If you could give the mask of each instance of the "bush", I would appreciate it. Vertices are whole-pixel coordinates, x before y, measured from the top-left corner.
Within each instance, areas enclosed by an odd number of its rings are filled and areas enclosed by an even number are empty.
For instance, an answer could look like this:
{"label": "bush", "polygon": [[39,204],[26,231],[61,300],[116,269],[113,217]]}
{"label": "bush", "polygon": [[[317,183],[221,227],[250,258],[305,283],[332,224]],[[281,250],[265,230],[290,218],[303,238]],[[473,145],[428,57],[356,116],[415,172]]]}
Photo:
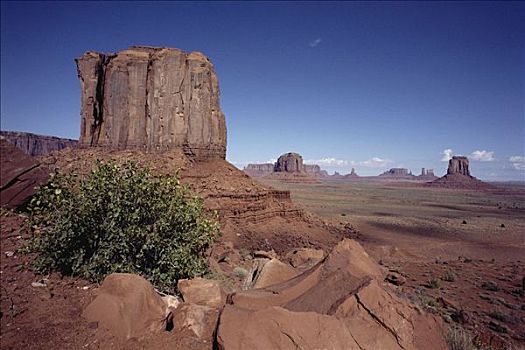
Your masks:
{"label": "bush", "polygon": [[181,185],[177,177],[153,176],[148,169],[141,169],[134,163],[129,162],[123,165],[112,162],[97,162],[95,169],[84,180],[72,175],[55,174],[47,185],[41,188],[29,205],[31,227],[37,229],[28,247],[30,251],[38,253],[34,265],[38,272],[45,273],[55,270],[65,275],[78,276],[99,282],[107,275],[114,272],[136,273],[144,276],[159,289],[168,292],[175,291],[177,280],[205,273],[207,269],[205,252],[219,232],[218,224],[204,215],[202,199],[190,196],[187,188]]}
{"label": "bush", "polygon": [[456,275],[453,270],[446,270],[442,278],[445,281],[449,282],[453,282],[455,281],[457,276]]}

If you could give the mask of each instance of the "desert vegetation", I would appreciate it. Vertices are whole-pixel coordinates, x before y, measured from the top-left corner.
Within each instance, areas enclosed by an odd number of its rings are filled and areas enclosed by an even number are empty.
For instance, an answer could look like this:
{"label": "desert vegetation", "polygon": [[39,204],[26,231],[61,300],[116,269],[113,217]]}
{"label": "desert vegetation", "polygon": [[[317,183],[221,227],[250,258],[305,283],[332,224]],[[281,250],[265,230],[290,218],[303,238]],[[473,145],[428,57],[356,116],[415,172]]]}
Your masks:
{"label": "desert vegetation", "polygon": [[97,163],[95,169],[85,178],[57,173],[46,186],[42,186],[29,205],[30,223],[34,235],[26,251],[37,253],[34,263],[35,268],[42,273],[57,271],[65,275],[80,276],[93,281],[99,281],[109,274],[115,272],[126,272],[141,274],[163,291],[173,292],[178,279],[191,277],[205,273],[207,268],[205,251],[219,234],[218,223],[206,216],[201,198],[192,197],[176,176],[154,177],[147,168],[141,168],[131,161],[122,165],[111,161]]}

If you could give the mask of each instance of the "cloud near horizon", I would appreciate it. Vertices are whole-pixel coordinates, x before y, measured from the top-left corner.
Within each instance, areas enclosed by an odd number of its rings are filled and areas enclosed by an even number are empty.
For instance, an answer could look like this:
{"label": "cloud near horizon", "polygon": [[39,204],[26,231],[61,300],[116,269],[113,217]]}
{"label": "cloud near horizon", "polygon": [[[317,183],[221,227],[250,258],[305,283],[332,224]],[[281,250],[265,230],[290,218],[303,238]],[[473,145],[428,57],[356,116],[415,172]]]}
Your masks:
{"label": "cloud near horizon", "polygon": [[511,156],[509,159],[510,163],[511,162],[514,169],[519,170],[525,170],[525,156]]}
{"label": "cloud near horizon", "polygon": [[446,149],[442,151],[442,156],[441,161],[443,162],[447,162],[451,159],[454,154],[453,150],[451,149]]}
{"label": "cloud near horizon", "polygon": [[317,38],[313,40],[309,43],[309,46],[313,48],[314,47],[318,46],[322,41],[322,39],[321,38]]}
{"label": "cloud near horizon", "polygon": [[327,157],[328,158],[324,158],[315,160],[304,160],[305,165],[306,164],[316,164],[320,166],[338,167],[342,167],[347,166],[352,163],[347,160],[340,159]]}
{"label": "cloud near horizon", "polygon": [[365,167],[374,168],[382,168],[394,162],[392,160],[380,158],[378,157],[372,157],[371,159],[360,162],[357,164]]}
{"label": "cloud near horizon", "polygon": [[475,150],[477,151],[472,152],[470,156],[473,160],[484,162],[488,162],[493,161],[495,160],[493,151],[479,150]]}

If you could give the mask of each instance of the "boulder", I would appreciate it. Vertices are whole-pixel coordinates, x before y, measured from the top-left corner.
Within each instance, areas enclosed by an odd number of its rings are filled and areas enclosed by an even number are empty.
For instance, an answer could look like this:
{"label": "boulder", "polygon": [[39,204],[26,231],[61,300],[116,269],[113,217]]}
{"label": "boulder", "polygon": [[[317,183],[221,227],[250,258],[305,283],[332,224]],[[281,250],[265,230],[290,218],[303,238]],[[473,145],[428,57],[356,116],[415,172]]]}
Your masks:
{"label": "boulder", "polygon": [[77,69],[81,87],[81,132],[79,141],[81,146],[101,146],[113,149],[168,150],[176,148],[182,149],[186,155],[196,160],[225,159],[226,145],[226,130],[225,119],[219,104],[219,89],[218,80],[212,64],[208,58],[199,52],[187,53],[178,49],[140,46],[135,46],[112,55],[95,52],[87,52],[81,57],[76,59]]}
{"label": "boulder", "polygon": [[162,299],[155,291],[152,285],[146,280],[138,275],[123,273],[115,273],[106,277],[98,291],[98,295],[87,307],[82,314],[89,322],[95,322],[107,329],[114,335],[123,340],[134,338],[139,338],[149,333],[164,330],[167,311],[166,305]]}
{"label": "boulder", "polygon": [[[412,350],[428,348],[428,344],[432,344],[432,349],[445,350],[447,347],[443,338],[442,323],[437,317],[423,313],[417,308],[396,296],[380,284],[383,279],[382,270],[370,258],[357,242],[346,239],[337,245],[324,260],[309,270],[285,282],[264,288],[245,291],[231,295],[230,302],[226,307],[220,321],[218,331],[218,342],[222,349],[259,348],[350,349],[372,350],[381,349]],[[316,335],[315,339],[308,338],[311,335]],[[325,330],[327,324],[331,330]]]}
{"label": "boulder", "polygon": [[27,154],[33,156],[37,156],[46,155],[52,152],[59,151],[65,148],[73,148],[77,147],[78,141],[76,140],[35,134],[23,132],[9,131],[0,131],[0,135],[8,142],[12,144]]}
{"label": "boulder", "polygon": [[168,322],[171,322],[173,328],[172,331],[177,338],[186,337],[186,336],[207,342],[211,345],[213,342],[215,332],[219,316],[219,309],[207,306],[188,303],[181,303],[176,309],[172,309],[171,313],[168,317]]}
{"label": "boulder", "polygon": [[302,156],[297,153],[290,152],[280,156],[274,166],[274,171],[277,172],[302,173],[305,173]]}
{"label": "boulder", "polygon": [[311,267],[320,261],[324,258],[324,251],[318,249],[306,248],[298,248],[300,249],[295,249],[288,253],[285,258],[289,261],[292,266],[296,268],[298,267],[305,266]]}
{"label": "boulder", "polygon": [[262,264],[262,267],[255,272],[256,277],[253,282],[253,288],[263,288],[283,282],[295,277],[298,273],[294,268],[286,264],[275,258],[274,258]]}
{"label": "boulder", "polygon": [[324,349],[337,350],[356,350],[360,349],[353,339],[351,334],[342,322],[336,318],[311,312],[293,312],[280,307],[273,307],[253,312],[247,311],[228,304],[222,313],[217,338],[218,347],[222,350],[266,350],[270,349],[289,350],[303,349],[308,350]]}
{"label": "boulder", "polygon": [[222,307],[226,301],[226,297],[220,286],[219,282],[215,280],[211,280],[198,277],[191,279],[182,279],[178,281],[177,287],[183,298],[184,302],[207,306],[217,308]]}
{"label": "boulder", "polygon": [[48,170],[44,167],[35,159],[21,151],[20,149],[9,143],[2,138],[0,141],[0,203],[2,207],[13,209],[25,204],[37,192],[36,187],[46,183],[49,176]]}

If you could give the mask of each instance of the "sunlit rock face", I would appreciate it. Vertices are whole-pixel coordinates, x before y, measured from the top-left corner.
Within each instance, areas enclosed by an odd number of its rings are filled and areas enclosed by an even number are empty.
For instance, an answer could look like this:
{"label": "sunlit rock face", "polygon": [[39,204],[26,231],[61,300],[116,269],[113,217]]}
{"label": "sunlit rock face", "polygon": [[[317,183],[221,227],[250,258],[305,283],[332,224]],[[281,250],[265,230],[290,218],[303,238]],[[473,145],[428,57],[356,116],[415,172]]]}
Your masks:
{"label": "sunlit rock face", "polygon": [[301,173],[304,173],[305,171],[303,163],[303,159],[301,155],[294,153],[290,152],[280,156],[274,166],[274,171],[277,172]]}
{"label": "sunlit rock face", "polygon": [[459,174],[463,175],[470,176],[469,165],[469,161],[467,157],[461,156],[453,156],[449,161],[448,169],[447,170],[447,174]]}
{"label": "sunlit rock face", "polygon": [[99,146],[115,149],[141,149],[149,151],[159,151],[180,148],[189,156],[197,160],[202,160],[218,158],[224,159],[226,151],[226,129],[225,118],[220,108],[219,99],[219,83],[212,64],[208,58],[199,52],[187,53],[178,49],[135,46],[112,55],[95,52],[87,52],[76,60],[81,89],[81,122],[80,147]]}

